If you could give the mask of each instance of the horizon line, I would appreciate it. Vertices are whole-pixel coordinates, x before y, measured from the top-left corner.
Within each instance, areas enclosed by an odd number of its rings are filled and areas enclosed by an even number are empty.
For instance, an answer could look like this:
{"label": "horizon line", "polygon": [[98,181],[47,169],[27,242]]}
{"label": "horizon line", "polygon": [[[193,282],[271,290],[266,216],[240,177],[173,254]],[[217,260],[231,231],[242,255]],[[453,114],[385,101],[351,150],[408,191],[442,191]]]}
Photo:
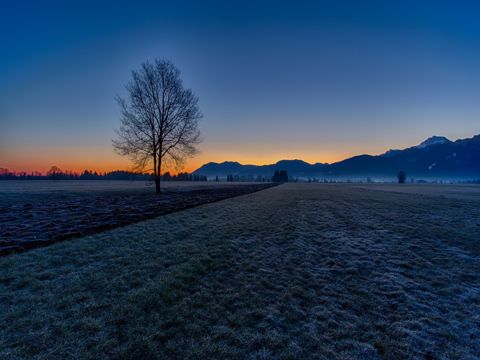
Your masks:
{"label": "horizon line", "polygon": [[[286,158],[280,159],[275,162],[257,164],[253,163],[243,163],[234,160],[214,161],[209,161],[204,163],[195,169],[190,171],[184,170],[177,170],[167,169],[163,174],[167,172],[171,173],[172,175],[182,173],[193,173],[202,167],[208,164],[236,163],[243,166],[268,166],[277,164],[282,161],[300,161],[309,165],[331,165],[359,156],[381,156],[389,151],[402,150],[408,149],[420,145],[421,143],[416,145],[408,146],[402,149],[393,149],[391,148],[381,153],[376,154],[362,153],[347,157],[337,161],[331,162],[322,162],[318,161],[313,163],[297,158]],[[86,171],[96,172],[100,174],[111,173],[117,171],[121,171],[140,174],[149,174],[149,172],[137,172],[132,169],[124,168],[123,169],[119,168],[106,171],[96,170],[92,168],[85,168],[82,170],[73,170],[65,169],[63,173],[70,173],[80,175]],[[0,171],[9,171],[15,174],[21,173],[32,174],[37,173],[43,176],[47,174],[48,171],[30,170],[31,171],[11,169],[0,165]],[[442,135],[434,135],[430,136],[423,141],[425,141],[431,138],[438,137],[442,137],[452,142],[469,139],[480,136],[480,133],[470,136],[472,137],[459,138],[455,140],[451,140],[447,137]],[[55,166],[55,164],[48,166],[49,167]]]}

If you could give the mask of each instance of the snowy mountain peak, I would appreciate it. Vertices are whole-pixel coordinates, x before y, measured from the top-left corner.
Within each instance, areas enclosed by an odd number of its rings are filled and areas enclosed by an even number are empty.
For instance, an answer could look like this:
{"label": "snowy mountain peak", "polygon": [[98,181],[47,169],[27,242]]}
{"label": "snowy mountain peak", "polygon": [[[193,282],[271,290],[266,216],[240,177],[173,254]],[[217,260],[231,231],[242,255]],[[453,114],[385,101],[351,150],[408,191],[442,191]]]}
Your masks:
{"label": "snowy mountain peak", "polygon": [[415,147],[418,148],[425,148],[434,145],[438,144],[442,144],[450,142],[450,140],[445,137],[441,136],[432,136],[427,139],[420,144]]}

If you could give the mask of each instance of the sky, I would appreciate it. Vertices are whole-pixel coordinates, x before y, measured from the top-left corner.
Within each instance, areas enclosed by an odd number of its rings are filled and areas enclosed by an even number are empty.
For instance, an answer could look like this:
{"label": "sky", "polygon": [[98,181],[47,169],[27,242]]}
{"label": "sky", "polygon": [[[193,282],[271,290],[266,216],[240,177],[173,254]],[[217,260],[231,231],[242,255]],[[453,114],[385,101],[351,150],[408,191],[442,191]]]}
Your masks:
{"label": "sky", "polygon": [[119,125],[120,112],[114,96],[125,95],[124,85],[143,61],[164,58],[170,60],[181,70],[184,84],[198,95],[204,116],[200,124],[203,139],[198,156],[186,162],[185,171],[192,171],[207,162],[236,161],[253,164],[273,163],[282,159],[302,159],[310,163],[338,161],[358,154],[379,154],[389,149],[412,146],[433,135],[443,135],[453,140],[480,134],[480,3],[473,1],[247,1],[20,1],[2,1],[0,8],[0,165],[12,170],[45,171],[52,165],[75,171],[90,169],[101,171],[130,168],[130,161],[114,153],[111,142]]}

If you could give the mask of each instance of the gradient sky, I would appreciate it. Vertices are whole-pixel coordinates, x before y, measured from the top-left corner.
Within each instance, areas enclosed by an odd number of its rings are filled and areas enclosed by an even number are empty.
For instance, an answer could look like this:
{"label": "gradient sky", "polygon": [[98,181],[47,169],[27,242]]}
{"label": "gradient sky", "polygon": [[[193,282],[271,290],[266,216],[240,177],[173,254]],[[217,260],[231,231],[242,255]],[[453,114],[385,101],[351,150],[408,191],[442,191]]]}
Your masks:
{"label": "gradient sky", "polygon": [[314,2],[248,1],[3,1],[0,6],[0,166],[15,170],[46,170],[52,165],[77,171],[87,168],[102,171],[129,167],[128,161],[113,153],[111,142],[119,122],[119,109],[114,99],[115,95],[122,95],[131,71],[143,61],[157,57],[170,59],[181,69],[184,81],[199,97],[204,117],[200,126],[204,139],[199,156],[188,161],[185,170],[193,170],[204,162],[229,160],[258,164],[298,158],[311,162],[332,162],[361,153],[379,154],[390,148],[401,148],[414,145],[431,135],[444,135],[454,140],[480,133],[480,6],[478,1],[318,1]]}

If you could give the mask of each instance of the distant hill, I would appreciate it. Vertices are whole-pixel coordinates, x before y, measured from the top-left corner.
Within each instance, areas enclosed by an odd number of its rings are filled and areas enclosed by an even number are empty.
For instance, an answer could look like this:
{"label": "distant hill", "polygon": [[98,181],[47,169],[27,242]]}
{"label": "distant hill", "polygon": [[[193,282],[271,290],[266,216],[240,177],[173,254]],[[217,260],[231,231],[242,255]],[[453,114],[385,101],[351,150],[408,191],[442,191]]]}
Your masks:
{"label": "distant hill", "polygon": [[361,155],[346,159],[342,161],[330,164],[324,164],[320,163],[310,164],[301,160],[282,160],[274,164],[266,165],[243,165],[237,162],[208,163],[193,172],[199,175],[226,177],[228,174],[242,176],[270,176],[277,170],[286,170],[290,177],[307,178],[324,178],[373,177],[394,178],[399,170],[404,170],[409,177],[427,178],[466,179],[480,178],[480,134],[470,138],[453,141],[441,136],[434,136],[427,139],[418,145],[401,150],[390,150],[380,155]]}
{"label": "distant hill", "polygon": [[195,171],[194,174],[199,174],[211,177],[217,176],[224,177],[229,174],[243,176],[272,176],[276,170],[286,170],[290,174],[294,174],[298,177],[308,177],[321,172],[321,168],[327,165],[323,164],[310,164],[301,160],[281,160],[275,164],[265,165],[243,165],[237,162],[228,162],[219,163],[211,162],[204,165]]}

